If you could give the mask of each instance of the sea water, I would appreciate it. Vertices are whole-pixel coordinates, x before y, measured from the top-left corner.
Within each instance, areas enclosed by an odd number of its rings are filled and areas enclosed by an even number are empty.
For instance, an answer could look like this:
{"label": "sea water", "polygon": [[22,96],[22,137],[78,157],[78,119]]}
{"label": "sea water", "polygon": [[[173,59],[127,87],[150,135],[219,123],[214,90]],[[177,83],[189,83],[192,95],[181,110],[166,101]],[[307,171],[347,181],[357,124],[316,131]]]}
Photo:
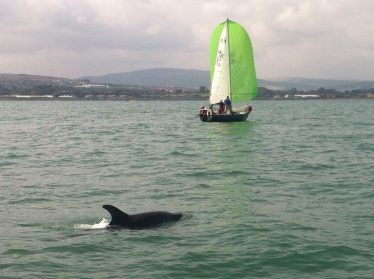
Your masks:
{"label": "sea water", "polygon": [[[135,101],[131,102],[99,101],[1,101],[0,106],[0,274],[1,278],[287,278],[374,278],[374,100],[297,100],[291,101],[253,101],[253,109],[248,121],[239,123],[202,123],[196,115],[203,102],[192,101]],[[107,230],[111,216],[102,208],[102,204],[112,204],[130,214],[153,210],[163,210],[183,213],[184,217],[178,222],[148,230]]]}

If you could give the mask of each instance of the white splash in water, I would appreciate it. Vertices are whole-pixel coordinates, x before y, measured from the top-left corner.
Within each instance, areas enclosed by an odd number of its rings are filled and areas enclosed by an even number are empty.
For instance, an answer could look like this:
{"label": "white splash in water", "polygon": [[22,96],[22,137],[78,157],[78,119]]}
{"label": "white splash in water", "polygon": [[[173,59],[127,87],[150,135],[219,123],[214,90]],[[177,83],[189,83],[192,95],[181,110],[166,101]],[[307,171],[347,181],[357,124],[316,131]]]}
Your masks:
{"label": "white splash in water", "polygon": [[96,223],[92,225],[90,224],[76,224],[74,227],[77,229],[104,229],[108,227],[110,222],[110,221],[105,218],[104,217],[100,223]]}

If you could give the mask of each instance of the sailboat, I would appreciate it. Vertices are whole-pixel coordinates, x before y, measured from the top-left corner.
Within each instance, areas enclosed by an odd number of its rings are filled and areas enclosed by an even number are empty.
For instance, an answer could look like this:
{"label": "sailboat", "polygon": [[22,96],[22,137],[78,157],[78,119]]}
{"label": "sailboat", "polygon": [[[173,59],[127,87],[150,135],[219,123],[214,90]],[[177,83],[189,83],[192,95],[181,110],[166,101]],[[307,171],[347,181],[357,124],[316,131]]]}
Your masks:
{"label": "sailboat", "polygon": [[[203,106],[200,110],[199,114],[201,121],[208,122],[223,122],[246,121],[253,107],[248,105],[231,110],[231,106],[226,106],[226,109],[222,109],[222,101],[228,99],[233,102],[239,102],[248,101],[255,98],[258,93],[258,89],[251,41],[245,29],[239,24],[228,19],[216,27],[211,38],[210,57],[210,64],[211,86],[209,102],[209,108]],[[217,106],[221,103],[220,108]]]}

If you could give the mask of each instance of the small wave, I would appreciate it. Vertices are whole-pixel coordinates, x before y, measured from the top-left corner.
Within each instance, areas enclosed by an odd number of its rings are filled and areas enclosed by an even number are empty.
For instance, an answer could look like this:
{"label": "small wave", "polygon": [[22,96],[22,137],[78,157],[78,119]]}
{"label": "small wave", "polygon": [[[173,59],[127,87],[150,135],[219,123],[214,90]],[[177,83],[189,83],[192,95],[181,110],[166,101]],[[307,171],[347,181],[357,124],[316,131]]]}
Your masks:
{"label": "small wave", "polygon": [[104,229],[108,227],[110,222],[105,218],[103,218],[100,223],[96,223],[92,225],[90,224],[76,224],[74,227],[74,228],[79,229],[84,229],[88,230],[92,229]]}

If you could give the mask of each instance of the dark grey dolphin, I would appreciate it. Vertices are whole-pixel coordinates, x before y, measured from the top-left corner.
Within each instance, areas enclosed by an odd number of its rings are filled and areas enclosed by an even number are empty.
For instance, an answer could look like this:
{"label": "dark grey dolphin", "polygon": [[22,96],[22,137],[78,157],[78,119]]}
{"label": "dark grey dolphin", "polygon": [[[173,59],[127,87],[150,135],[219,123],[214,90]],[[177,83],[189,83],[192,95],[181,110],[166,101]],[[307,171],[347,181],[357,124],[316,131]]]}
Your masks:
{"label": "dark grey dolphin", "polygon": [[103,208],[107,210],[111,215],[112,219],[109,225],[112,228],[118,228],[139,229],[143,229],[157,226],[166,223],[177,221],[183,216],[179,213],[176,214],[163,211],[158,211],[148,212],[131,215],[127,214],[119,209],[111,205],[103,205]]}

